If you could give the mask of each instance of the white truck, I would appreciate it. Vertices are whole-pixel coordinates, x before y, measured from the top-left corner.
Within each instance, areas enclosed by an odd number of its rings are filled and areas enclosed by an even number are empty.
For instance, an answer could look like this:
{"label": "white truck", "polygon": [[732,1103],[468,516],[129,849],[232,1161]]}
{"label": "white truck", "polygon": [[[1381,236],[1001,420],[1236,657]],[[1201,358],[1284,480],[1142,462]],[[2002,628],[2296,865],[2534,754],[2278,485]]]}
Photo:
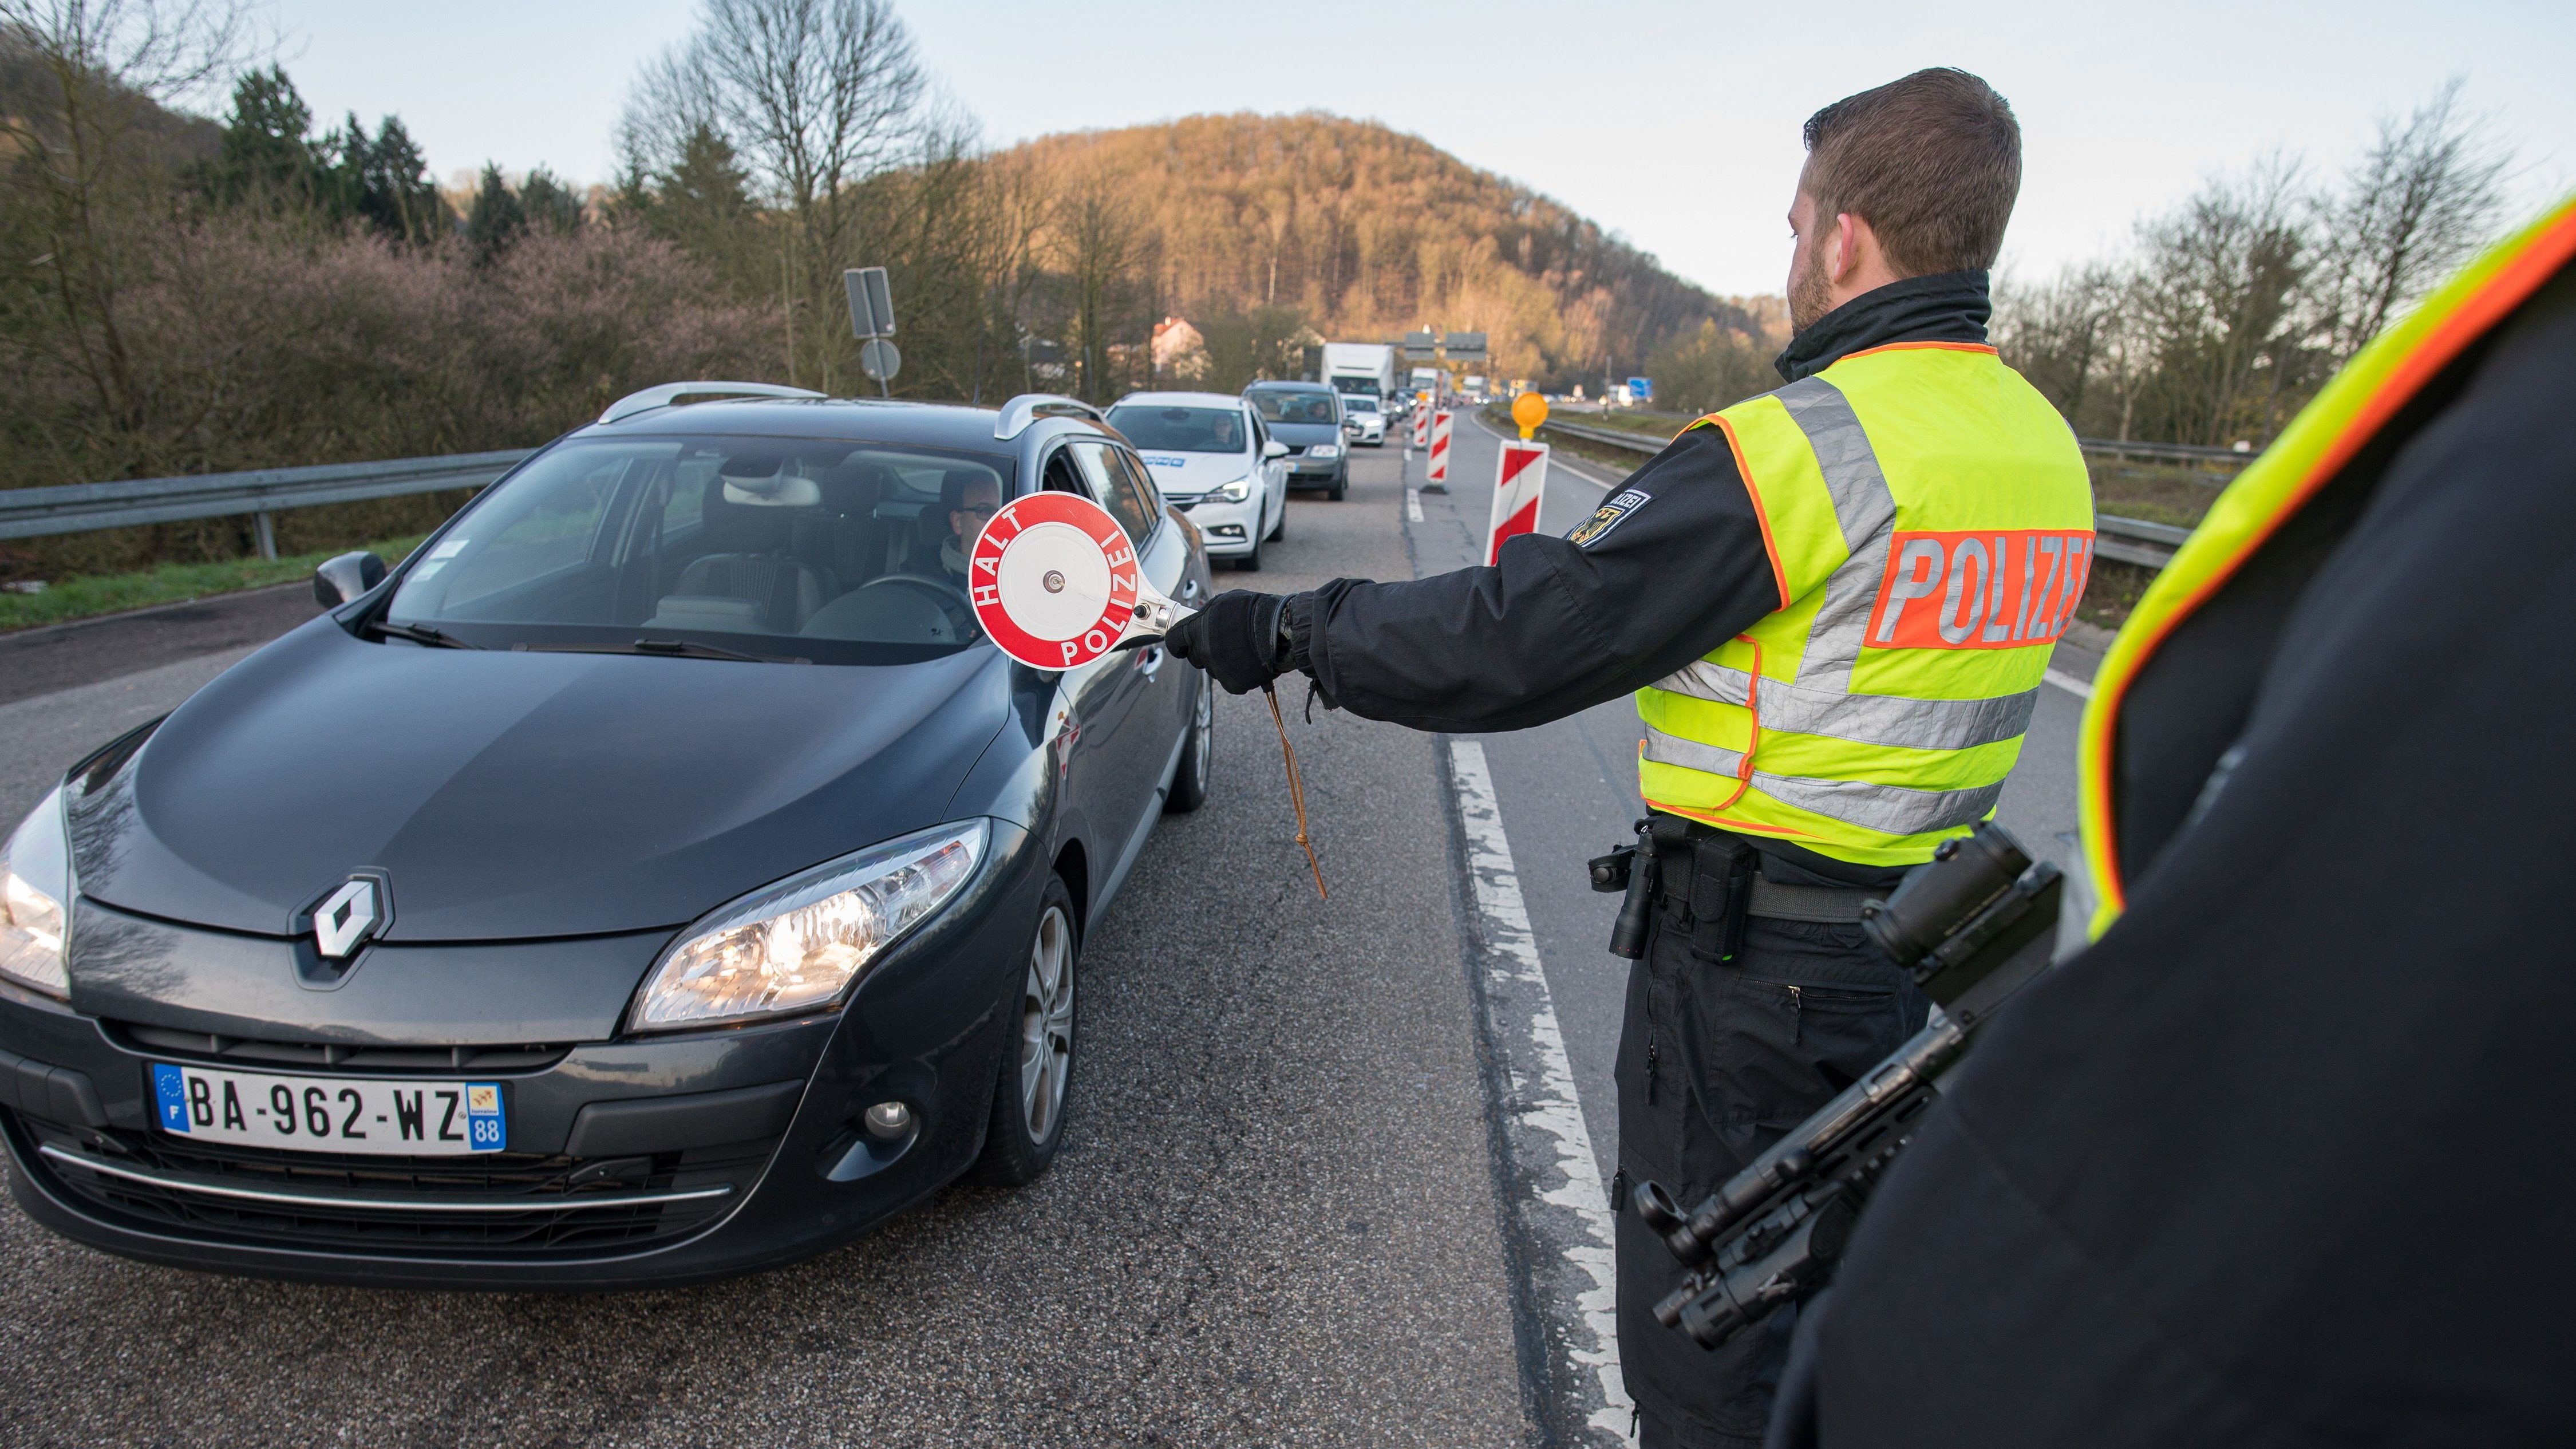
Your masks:
{"label": "white truck", "polygon": [[1324,348],[1324,381],[1338,392],[1365,394],[1377,400],[1381,410],[1396,390],[1397,368],[1397,348],[1383,344],[1327,343]]}

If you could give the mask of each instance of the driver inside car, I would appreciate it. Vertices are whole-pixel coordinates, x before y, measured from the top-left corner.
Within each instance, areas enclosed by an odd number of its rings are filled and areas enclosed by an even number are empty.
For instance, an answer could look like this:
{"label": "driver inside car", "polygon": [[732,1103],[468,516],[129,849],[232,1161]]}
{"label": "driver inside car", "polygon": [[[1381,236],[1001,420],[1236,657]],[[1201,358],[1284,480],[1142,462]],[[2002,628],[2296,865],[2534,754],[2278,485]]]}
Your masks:
{"label": "driver inside car", "polygon": [[998,483],[989,477],[964,476],[952,470],[942,481],[940,506],[946,513],[948,536],[940,543],[938,559],[941,571],[955,583],[961,593],[965,592],[968,569],[967,553],[976,537],[1000,506]]}

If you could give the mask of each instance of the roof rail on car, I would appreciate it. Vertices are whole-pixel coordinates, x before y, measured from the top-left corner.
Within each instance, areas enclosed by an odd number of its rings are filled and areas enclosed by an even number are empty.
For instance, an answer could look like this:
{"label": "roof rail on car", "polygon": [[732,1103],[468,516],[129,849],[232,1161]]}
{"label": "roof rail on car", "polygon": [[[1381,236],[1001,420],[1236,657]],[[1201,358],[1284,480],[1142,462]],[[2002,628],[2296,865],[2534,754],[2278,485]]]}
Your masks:
{"label": "roof rail on car", "polygon": [[1080,416],[1105,424],[1105,415],[1099,408],[1074,398],[1058,395],[1033,393],[1016,396],[1001,407],[994,431],[996,440],[1013,439],[1042,416]]}
{"label": "roof rail on car", "polygon": [[820,399],[827,395],[812,390],[766,383],[715,381],[698,381],[665,384],[635,392],[620,399],[602,413],[597,422],[605,424],[661,407],[678,405],[682,399],[738,397]]}

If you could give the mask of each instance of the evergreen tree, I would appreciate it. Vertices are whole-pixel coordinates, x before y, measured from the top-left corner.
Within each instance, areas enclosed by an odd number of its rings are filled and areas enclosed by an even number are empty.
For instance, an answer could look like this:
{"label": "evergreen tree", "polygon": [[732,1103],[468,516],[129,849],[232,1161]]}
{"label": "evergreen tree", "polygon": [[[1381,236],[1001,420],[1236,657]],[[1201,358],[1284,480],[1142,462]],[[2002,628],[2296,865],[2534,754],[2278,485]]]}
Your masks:
{"label": "evergreen tree", "polygon": [[566,234],[578,230],[584,221],[585,204],[582,197],[542,165],[529,172],[519,189],[517,199],[528,224],[559,234]]}
{"label": "evergreen tree", "polygon": [[507,187],[496,164],[488,162],[481,174],[480,184],[465,223],[465,237],[478,264],[487,263],[508,248],[527,227],[529,219],[521,199]]}
{"label": "evergreen tree", "polygon": [[659,234],[694,250],[710,250],[722,238],[729,237],[752,212],[748,177],[732,146],[710,126],[701,124],[686,139],[673,166],[652,178],[652,199],[646,214],[647,223]]}
{"label": "evergreen tree", "polygon": [[425,159],[397,117],[385,116],[375,137],[370,139],[354,114],[350,114],[343,130],[334,132],[326,141],[335,154],[337,189],[347,210],[381,235],[413,243],[428,243],[452,225],[452,217],[426,172]]}
{"label": "evergreen tree", "polygon": [[248,71],[237,80],[215,160],[210,168],[210,191],[219,199],[231,203],[253,202],[273,207],[327,205],[329,190],[310,139],[312,114],[280,66],[273,65],[265,71]]}

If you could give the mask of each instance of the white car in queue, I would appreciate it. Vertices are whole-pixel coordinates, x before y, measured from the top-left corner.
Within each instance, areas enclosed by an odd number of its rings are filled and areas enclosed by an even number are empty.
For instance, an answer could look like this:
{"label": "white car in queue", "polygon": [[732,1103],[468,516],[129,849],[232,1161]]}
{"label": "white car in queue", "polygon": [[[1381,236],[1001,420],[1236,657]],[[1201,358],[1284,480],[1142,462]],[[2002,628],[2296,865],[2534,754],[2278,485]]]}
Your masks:
{"label": "white car in queue", "polygon": [[1166,501],[1180,508],[1200,532],[1210,559],[1232,559],[1240,570],[1258,570],[1263,542],[1284,537],[1290,448],[1271,438],[1255,410],[1240,396],[1200,392],[1138,392],[1121,399],[1108,412],[1107,421],[1135,447]]}
{"label": "white car in queue", "polygon": [[1389,423],[1375,395],[1360,393],[1345,393],[1342,398],[1345,411],[1345,433],[1358,443],[1370,446],[1384,446]]}

